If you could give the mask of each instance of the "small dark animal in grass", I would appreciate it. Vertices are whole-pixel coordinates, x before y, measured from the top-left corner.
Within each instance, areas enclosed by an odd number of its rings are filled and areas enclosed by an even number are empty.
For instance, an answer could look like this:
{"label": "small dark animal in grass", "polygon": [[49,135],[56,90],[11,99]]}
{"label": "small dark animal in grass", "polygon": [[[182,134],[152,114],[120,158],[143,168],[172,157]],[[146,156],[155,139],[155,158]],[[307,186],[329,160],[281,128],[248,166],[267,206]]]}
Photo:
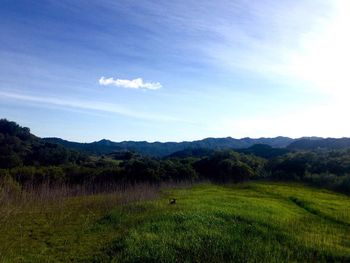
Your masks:
{"label": "small dark animal in grass", "polygon": [[176,200],[178,200],[174,198],[169,200],[169,204],[173,205],[176,204]]}

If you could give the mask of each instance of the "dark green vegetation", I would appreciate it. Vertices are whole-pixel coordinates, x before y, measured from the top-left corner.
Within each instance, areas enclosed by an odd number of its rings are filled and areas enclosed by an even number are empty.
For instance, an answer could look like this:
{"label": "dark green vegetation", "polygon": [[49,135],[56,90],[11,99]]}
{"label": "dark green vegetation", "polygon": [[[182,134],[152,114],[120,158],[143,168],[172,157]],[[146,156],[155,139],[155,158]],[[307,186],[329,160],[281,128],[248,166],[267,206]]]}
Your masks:
{"label": "dark green vegetation", "polygon": [[29,165],[42,166],[57,165],[67,163],[81,163],[85,161],[87,156],[79,152],[75,151],[69,150],[62,146],[57,144],[48,143],[30,133],[29,128],[19,126],[18,124],[4,120],[0,120],[0,168],[10,168]]}
{"label": "dark green vegetation", "polygon": [[321,149],[313,151],[292,151],[282,148],[273,148],[267,145],[255,145],[249,148],[236,150],[228,149],[216,150],[201,148],[183,150],[163,158],[157,158],[138,154],[140,153],[123,150],[112,152],[107,155],[89,155],[83,152],[68,149],[61,145],[48,142],[31,134],[28,128],[24,128],[15,123],[0,119],[0,181],[4,184],[12,180],[15,185],[38,184],[42,182],[76,184],[106,184],[113,183],[126,184],[144,182],[157,184],[164,181],[199,181],[206,180],[223,183],[244,181],[252,179],[265,179],[301,181],[330,188],[334,190],[350,193],[350,149],[332,150]]}
{"label": "dark green vegetation", "polygon": [[[263,144],[251,145],[253,139],[245,138],[246,148],[234,150],[229,146],[233,138],[217,139],[206,139],[197,147],[182,148],[184,144],[173,144],[181,147],[175,153],[171,144],[153,144],[132,142],[135,148],[122,147],[114,148],[114,142],[103,141],[104,149],[87,144],[78,144],[73,147],[56,143],[51,139],[42,139],[31,134],[29,129],[7,120],[0,120],[0,261],[50,262],[54,261],[107,262],[193,262],[259,262],[322,261],[350,262],[350,198],[344,194],[350,194],[350,149],[345,147],[324,146],[301,150],[303,143],[285,148],[276,148]],[[336,193],[320,188],[311,188],[307,185],[319,186],[340,192]],[[177,198],[177,204],[169,205],[169,198]],[[278,136],[273,143],[281,143],[286,139]],[[163,157],[165,145],[169,155]],[[187,188],[178,188],[184,181]],[[147,148],[138,151],[140,144]],[[146,150],[155,154],[143,155]],[[320,139],[309,138],[316,142]]]}
{"label": "dark green vegetation", "polygon": [[326,187],[349,194],[350,192],[350,149],[347,150],[306,152],[296,152],[287,154],[274,159],[270,160],[266,168],[270,173],[270,177],[277,180],[302,181],[307,182],[314,185]]}
{"label": "dark green vegetation", "polygon": [[[28,204],[8,214],[7,218],[1,220],[0,251],[0,261],[53,262],[57,261],[104,262],[281,262],[327,262],[331,261],[346,262],[350,261],[350,216],[349,197],[324,190],[306,187],[298,184],[274,183],[245,183],[233,185],[224,185],[200,184],[190,188],[174,189],[163,189],[158,199],[152,201],[134,202],[124,205],[118,204],[118,196],[114,200],[113,195],[98,195],[63,199],[58,205],[49,202]],[[177,198],[177,205],[169,205],[168,200],[173,197]]]}
{"label": "dark green vegetation", "polygon": [[307,150],[328,149],[334,149],[332,150],[350,148],[350,138],[343,138],[337,139],[333,138],[319,139],[313,138],[315,139],[303,139],[297,140],[289,145],[287,149],[296,150]]}

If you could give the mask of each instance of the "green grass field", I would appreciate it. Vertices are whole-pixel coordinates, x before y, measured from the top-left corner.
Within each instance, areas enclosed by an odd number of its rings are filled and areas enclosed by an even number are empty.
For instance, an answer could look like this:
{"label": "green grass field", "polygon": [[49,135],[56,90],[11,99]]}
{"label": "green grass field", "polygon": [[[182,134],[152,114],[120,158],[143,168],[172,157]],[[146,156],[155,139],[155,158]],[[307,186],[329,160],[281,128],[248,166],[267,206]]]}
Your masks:
{"label": "green grass field", "polygon": [[[43,205],[32,204],[1,218],[0,249],[0,262],[65,262],[69,261],[82,262],[244,262],[320,262],[325,261],[350,262],[350,197],[325,190],[294,184],[263,182],[264,183],[249,183],[227,186],[204,184],[185,189],[163,190],[159,199],[118,206],[112,195],[105,195],[71,198],[61,203],[54,203]],[[177,199],[177,205],[169,205],[168,200],[173,197]]]}

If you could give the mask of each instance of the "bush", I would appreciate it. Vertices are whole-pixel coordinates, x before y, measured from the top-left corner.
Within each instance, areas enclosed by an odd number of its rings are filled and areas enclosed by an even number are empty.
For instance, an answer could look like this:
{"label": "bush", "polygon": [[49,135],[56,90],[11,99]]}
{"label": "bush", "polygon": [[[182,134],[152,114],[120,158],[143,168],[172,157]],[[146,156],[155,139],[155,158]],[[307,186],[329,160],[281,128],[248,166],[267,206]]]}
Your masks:
{"label": "bush", "polygon": [[146,157],[140,157],[138,158],[133,158],[129,160],[122,163],[122,168],[124,169],[126,177],[126,180],[133,183],[138,182],[146,182],[144,181],[153,182],[160,182],[162,178],[163,173],[162,173],[159,161]]}
{"label": "bush", "polygon": [[162,178],[163,180],[180,181],[192,181],[197,180],[198,176],[196,172],[193,168],[191,164],[185,159],[179,160],[181,159],[173,159],[169,160],[166,160],[161,162],[161,168]]}
{"label": "bush", "polygon": [[253,156],[249,156],[231,151],[219,151],[194,163],[194,167],[200,176],[213,181],[220,182],[238,182],[250,179],[251,178],[257,178],[264,174],[263,171],[265,163],[263,159]]}

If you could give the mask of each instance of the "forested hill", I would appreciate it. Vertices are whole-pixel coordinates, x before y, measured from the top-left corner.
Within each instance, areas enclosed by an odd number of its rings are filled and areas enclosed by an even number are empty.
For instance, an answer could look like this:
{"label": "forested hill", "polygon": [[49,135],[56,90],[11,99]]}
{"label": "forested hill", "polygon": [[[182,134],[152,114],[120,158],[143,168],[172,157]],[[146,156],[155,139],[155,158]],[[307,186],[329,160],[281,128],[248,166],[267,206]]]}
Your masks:
{"label": "forested hill", "polygon": [[69,149],[58,144],[47,142],[40,138],[30,133],[30,129],[25,127],[20,127],[17,123],[8,121],[4,119],[0,119],[0,168],[9,168],[23,166],[29,166],[34,165],[39,166],[56,165],[60,165],[68,163],[73,163],[77,164],[86,160],[86,156],[80,152]]}
{"label": "forested hill", "polygon": [[350,138],[341,138],[337,139],[333,138],[329,138],[321,139],[323,138],[319,139],[302,139],[292,142],[287,148],[291,150],[309,150],[326,149],[330,150],[331,149],[335,150],[337,149],[341,149],[350,148]]}
{"label": "forested hill", "polygon": [[138,152],[138,153],[152,156],[161,157],[167,156],[177,152],[189,149],[210,149],[214,150],[223,149],[243,149],[248,148],[256,144],[265,144],[275,148],[284,148],[294,141],[293,139],[287,137],[265,138],[254,139],[250,138],[235,139],[230,137],[225,138],[208,138],[201,140],[189,142],[157,142],[150,143],[145,141],[133,141],[113,142],[105,139],[100,141],[89,143],[82,143],[72,142],[56,138],[44,138],[45,141],[62,145],[68,148],[87,152],[87,153],[100,155],[110,153],[114,151],[126,150]]}

